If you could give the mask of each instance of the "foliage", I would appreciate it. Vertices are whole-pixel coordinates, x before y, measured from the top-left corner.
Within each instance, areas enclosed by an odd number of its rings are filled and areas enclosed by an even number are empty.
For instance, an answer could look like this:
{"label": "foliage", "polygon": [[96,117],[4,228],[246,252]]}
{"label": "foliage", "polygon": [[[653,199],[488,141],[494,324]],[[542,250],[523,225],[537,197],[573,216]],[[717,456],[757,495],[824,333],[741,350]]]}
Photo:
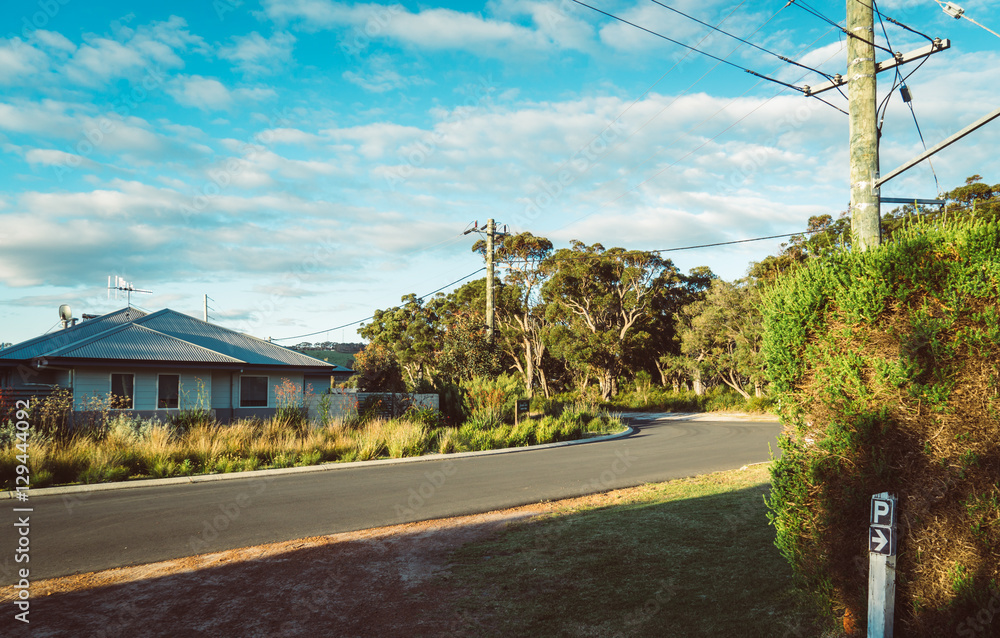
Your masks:
{"label": "foliage", "polygon": [[[331,461],[351,461],[450,452],[492,449],[579,438],[595,433],[621,431],[624,427],[618,419],[591,409],[586,415],[571,411],[546,419],[525,419],[516,428],[500,421],[486,428],[484,418],[457,428],[447,426],[439,412],[410,406],[399,418],[371,418],[360,424],[335,419],[324,425],[309,423],[303,429],[279,415],[267,420],[249,419],[228,424],[199,423],[185,429],[119,412],[110,418],[103,432],[96,429],[81,431],[64,438],[31,437],[30,467],[33,487],[60,484],[117,481],[131,478],[164,477],[310,465]],[[0,446],[0,476],[4,477],[1,488],[13,489],[18,441],[14,438]],[[506,377],[503,388],[520,381],[515,377]]]}
{"label": "foliage", "polygon": [[[305,396],[302,387],[287,378],[283,378],[281,384],[274,386],[276,402],[275,419],[288,423],[290,427],[300,431],[306,429],[308,418],[308,410],[305,404]],[[307,390],[308,394],[312,394],[311,386]]]}
{"label": "foliage", "polygon": [[756,396],[762,396],[763,366],[760,351],[763,328],[763,319],[760,308],[761,300],[760,287],[746,281],[734,283],[714,280],[703,298],[686,305],[679,314],[681,351],[696,363],[699,373],[721,381],[749,400],[751,396],[744,387],[748,382],[754,386]]}
{"label": "foliage", "polygon": [[355,356],[355,362],[354,369],[356,374],[352,378],[352,385],[362,392],[404,392],[406,389],[401,370],[395,354],[389,346],[380,342],[373,342]]}
{"label": "foliage", "polygon": [[564,357],[575,363],[578,370],[597,378],[604,401],[617,393],[617,381],[623,360],[629,351],[640,346],[643,340],[638,329],[641,319],[649,313],[657,297],[666,288],[680,280],[680,273],[669,260],[665,260],[654,253],[617,248],[605,249],[600,243],[588,246],[574,240],[572,248],[558,250],[541,265],[548,277],[542,288],[543,299],[548,303],[547,318],[563,328],[551,333]]}
{"label": "foliage", "polygon": [[[949,634],[989,598],[989,583],[1000,578],[1000,538],[981,531],[1000,515],[992,510],[993,497],[1000,493],[1000,442],[996,435],[1000,403],[996,363],[1000,358],[1000,223],[960,219],[937,223],[907,223],[882,247],[862,253],[835,253],[813,261],[779,283],[766,299],[764,346],[768,375],[787,429],[781,440],[782,457],[773,464],[770,515],[777,532],[776,544],[801,577],[837,605],[864,616],[867,555],[865,539],[870,495],[884,491],[897,494],[902,511],[897,569],[897,631],[918,637]],[[960,587],[941,577],[951,571]]]}
{"label": "foliage", "polygon": [[476,377],[461,384],[468,424],[481,429],[493,429],[505,423],[513,421],[517,398],[524,397],[524,387],[520,378],[504,374],[494,378]]}
{"label": "foliage", "polygon": [[[417,298],[415,294],[409,294],[402,297],[402,305],[385,310],[376,310],[370,323],[363,325],[358,332],[372,343],[381,344],[392,352],[409,386],[413,387],[423,380],[432,378],[436,368],[436,342],[438,335],[437,318],[432,309],[424,304],[424,300]],[[358,365],[358,356],[354,364]]]}

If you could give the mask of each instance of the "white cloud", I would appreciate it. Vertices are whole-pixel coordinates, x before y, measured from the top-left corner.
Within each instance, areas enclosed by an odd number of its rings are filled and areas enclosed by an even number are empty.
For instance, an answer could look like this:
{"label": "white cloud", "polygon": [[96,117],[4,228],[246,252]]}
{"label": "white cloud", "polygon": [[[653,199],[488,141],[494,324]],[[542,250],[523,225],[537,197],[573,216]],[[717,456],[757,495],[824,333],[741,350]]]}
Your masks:
{"label": "white cloud", "polygon": [[170,82],[166,90],[175,100],[179,104],[196,108],[206,111],[227,109],[231,106],[233,99],[229,90],[219,81],[215,79],[196,75],[192,76],[178,76]]}
{"label": "white cloud", "polygon": [[257,102],[274,99],[278,97],[278,93],[273,89],[266,87],[255,87],[251,88],[242,88],[234,90],[233,95],[242,100],[247,100]]}
{"label": "white cloud", "polygon": [[45,48],[63,53],[71,53],[77,50],[76,45],[63,35],[57,32],[38,29],[32,33],[32,38]]}
{"label": "white cloud", "polygon": [[97,168],[99,165],[95,162],[79,155],[69,153],[54,149],[31,149],[24,155],[29,164],[36,164],[46,166],[83,166],[89,168]]}
{"label": "white cloud", "polygon": [[396,69],[393,61],[388,55],[374,55],[365,59],[364,63],[369,69],[358,72],[350,70],[343,72],[342,77],[350,82],[359,86],[369,92],[380,93],[415,85],[425,85],[431,83],[426,79],[420,76],[404,76]]}
{"label": "white cloud", "polygon": [[16,37],[8,40],[0,40],[0,82],[9,83],[17,79],[24,80],[48,70],[48,55]]}
{"label": "white cloud", "polygon": [[231,45],[221,47],[218,52],[220,58],[234,62],[237,69],[247,75],[263,75],[279,73],[283,71],[293,62],[292,55],[293,48],[296,38],[288,32],[276,32],[269,38],[265,38],[255,31],[246,36],[237,36],[233,38]]}
{"label": "white cloud", "polygon": [[465,50],[481,56],[496,56],[554,49],[553,37],[560,31],[549,27],[538,29],[511,22],[444,8],[430,8],[414,13],[399,5],[362,4],[348,5],[332,0],[264,0],[265,15],[281,24],[292,22],[304,30],[348,28],[343,44],[344,51],[361,51],[373,40],[387,38],[400,43],[429,50]]}
{"label": "white cloud", "polygon": [[120,40],[89,34],[84,35],[84,41],[60,71],[67,79],[79,85],[92,86],[108,83],[120,77],[135,78],[154,69],[183,67],[184,63],[178,53],[190,50],[206,53],[207,48],[202,38],[191,34],[184,19],[172,15],[168,20],[143,25],[135,29],[124,28],[119,31]]}

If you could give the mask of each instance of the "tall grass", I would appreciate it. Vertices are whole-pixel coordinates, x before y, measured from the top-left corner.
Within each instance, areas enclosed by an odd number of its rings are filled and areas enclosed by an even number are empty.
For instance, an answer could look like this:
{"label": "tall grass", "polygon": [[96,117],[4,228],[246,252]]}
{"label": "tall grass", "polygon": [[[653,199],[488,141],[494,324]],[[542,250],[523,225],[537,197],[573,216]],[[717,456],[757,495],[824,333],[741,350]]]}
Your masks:
{"label": "tall grass", "polygon": [[[591,407],[566,409],[558,416],[524,420],[517,427],[501,422],[489,429],[471,421],[459,428],[435,427],[420,420],[374,418],[360,424],[354,419],[304,423],[290,415],[278,415],[268,420],[250,419],[222,425],[206,417],[198,422],[178,425],[120,415],[108,419],[103,427],[77,431],[68,438],[38,436],[30,440],[30,465],[33,488],[57,484],[105,482],[139,478],[154,478],[309,465],[327,462],[409,457],[426,454],[484,450],[574,439],[624,429],[620,421]],[[15,441],[0,442],[0,476],[4,477],[3,489],[13,489],[17,462]]]}

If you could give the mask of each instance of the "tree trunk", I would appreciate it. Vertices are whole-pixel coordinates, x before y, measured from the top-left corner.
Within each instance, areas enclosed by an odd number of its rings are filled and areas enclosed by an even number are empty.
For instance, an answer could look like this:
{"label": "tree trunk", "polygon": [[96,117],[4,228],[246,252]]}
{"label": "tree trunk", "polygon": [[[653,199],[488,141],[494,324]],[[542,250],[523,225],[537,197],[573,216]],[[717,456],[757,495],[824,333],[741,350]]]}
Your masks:
{"label": "tree trunk", "polygon": [[760,381],[754,380],[754,392],[756,398],[760,398],[764,397],[762,387]]}
{"label": "tree trunk", "polygon": [[700,396],[704,395],[704,389],[702,384],[702,380],[701,371],[699,367],[695,367],[692,380],[693,384],[694,391],[696,395]]}
{"label": "tree trunk", "polygon": [[720,377],[724,383],[736,390],[744,399],[749,400],[750,396],[741,386],[738,382],[738,379],[733,379],[734,375],[731,370],[728,374],[720,375]]}

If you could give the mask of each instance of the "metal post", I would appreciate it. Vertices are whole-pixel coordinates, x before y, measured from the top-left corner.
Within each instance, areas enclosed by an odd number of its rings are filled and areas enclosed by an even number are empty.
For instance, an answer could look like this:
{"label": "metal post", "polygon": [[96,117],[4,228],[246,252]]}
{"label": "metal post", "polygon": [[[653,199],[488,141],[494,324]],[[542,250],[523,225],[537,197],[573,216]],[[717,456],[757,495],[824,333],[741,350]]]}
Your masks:
{"label": "metal post", "polygon": [[862,251],[879,245],[881,241],[879,207],[879,198],[875,185],[879,171],[877,126],[876,75],[874,20],[871,0],[847,0],[847,29],[852,36],[847,41],[850,148],[851,216],[854,245]]}

